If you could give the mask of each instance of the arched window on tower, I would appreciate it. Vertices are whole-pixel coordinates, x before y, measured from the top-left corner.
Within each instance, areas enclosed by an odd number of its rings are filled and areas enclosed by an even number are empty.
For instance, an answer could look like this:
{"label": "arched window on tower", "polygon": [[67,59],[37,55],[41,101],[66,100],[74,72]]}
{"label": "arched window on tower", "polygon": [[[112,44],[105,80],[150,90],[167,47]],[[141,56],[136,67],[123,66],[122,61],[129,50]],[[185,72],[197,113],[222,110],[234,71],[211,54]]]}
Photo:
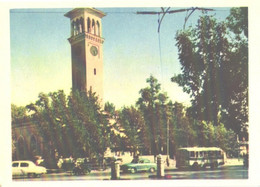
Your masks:
{"label": "arched window on tower", "polygon": [[80,31],[80,26],[79,19],[77,19],[76,22],[76,35],[78,35]]}
{"label": "arched window on tower", "polygon": [[81,26],[80,30],[81,28],[81,33],[84,32],[85,32],[85,27],[84,20],[81,16],[80,20],[80,24]]}
{"label": "arched window on tower", "polygon": [[100,25],[98,20],[97,23],[97,35],[100,36],[101,35],[100,30]]}
{"label": "arched window on tower", "polygon": [[90,33],[91,27],[91,22],[89,17],[88,16],[87,23],[87,32]]}
{"label": "arched window on tower", "polygon": [[96,35],[96,27],[94,19],[92,20],[92,24],[91,33],[95,35]]}
{"label": "arched window on tower", "polygon": [[73,21],[71,26],[72,28],[72,36],[75,36],[76,34],[76,23],[77,22]]}

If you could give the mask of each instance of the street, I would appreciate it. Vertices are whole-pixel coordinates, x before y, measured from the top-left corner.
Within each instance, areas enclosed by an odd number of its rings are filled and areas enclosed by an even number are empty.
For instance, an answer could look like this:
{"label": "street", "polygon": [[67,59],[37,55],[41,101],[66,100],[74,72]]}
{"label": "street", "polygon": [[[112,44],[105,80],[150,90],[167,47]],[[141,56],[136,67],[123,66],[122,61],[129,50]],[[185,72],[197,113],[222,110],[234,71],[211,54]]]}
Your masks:
{"label": "street", "polygon": [[[165,177],[171,180],[182,179],[248,179],[248,169],[242,167],[244,166],[240,164],[238,165],[228,165],[222,166],[214,170],[208,168],[203,170],[196,171],[188,170],[179,170],[175,168],[169,169],[165,169]],[[112,170],[108,169],[104,171],[93,171],[89,174],[80,176],[75,176],[68,173],[52,173],[43,175],[41,178],[25,178],[13,179],[16,181],[56,181],[87,180],[111,180],[111,171]],[[124,173],[120,173],[120,180],[152,180],[156,179],[156,172],[152,173],[148,172],[137,172],[139,173],[132,174]]]}

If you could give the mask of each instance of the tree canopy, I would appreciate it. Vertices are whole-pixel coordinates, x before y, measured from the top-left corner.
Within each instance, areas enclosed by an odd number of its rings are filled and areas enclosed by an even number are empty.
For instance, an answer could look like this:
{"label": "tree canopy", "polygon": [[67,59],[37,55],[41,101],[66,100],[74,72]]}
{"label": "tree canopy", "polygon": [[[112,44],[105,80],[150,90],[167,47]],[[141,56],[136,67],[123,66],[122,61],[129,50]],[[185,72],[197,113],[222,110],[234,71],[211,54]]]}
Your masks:
{"label": "tree canopy", "polygon": [[219,125],[221,121],[229,128],[233,129],[236,133],[240,133],[242,129],[248,125],[248,51],[247,28],[247,8],[233,8],[226,22],[219,22],[212,16],[205,15],[200,18],[196,27],[180,31],[176,35],[177,45],[179,52],[179,58],[182,68],[182,73],[176,76],[172,77],[172,81],[183,87],[183,91],[190,94],[192,105],[189,111],[194,118],[201,120],[212,121],[214,125]]}
{"label": "tree canopy", "polygon": [[42,137],[45,141],[46,148],[53,151],[57,150],[60,155],[68,156],[72,155],[76,157],[81,157],[85,156],[94,157],[98,155],[103,154],[108,145],[108,136],[107,130],[109,132],[108,121],[105,115],[104,115],[98,102],[98,98],[91,91],[87,93],[78,91],[72,92],[67,98],[63,91],[59,91],[57,92],[49,93],[48,95],[43,93],[39,94],[39,99],[34,103],[27,105],[27,108],[34,111],[33,120],[36,124]]}

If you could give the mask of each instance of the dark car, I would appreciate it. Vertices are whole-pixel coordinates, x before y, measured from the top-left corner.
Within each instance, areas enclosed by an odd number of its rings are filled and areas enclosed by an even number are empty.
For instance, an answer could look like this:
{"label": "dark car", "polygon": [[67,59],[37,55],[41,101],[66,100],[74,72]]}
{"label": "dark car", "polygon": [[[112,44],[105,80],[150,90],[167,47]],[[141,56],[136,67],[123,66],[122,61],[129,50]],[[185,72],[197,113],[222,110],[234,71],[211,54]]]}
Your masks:
{"label": "dark car", "polygon": [[142,159],[143,158],[139,159],[133,159],[131,163],[124,164],[121,166],[121,170],[125,173],[131,172],[129,173],[135,173],[139,171],[144,171],[155,172],[156,169],[157,171],[157,167],[156,163],[152,163],[151,161],[147,159]]}

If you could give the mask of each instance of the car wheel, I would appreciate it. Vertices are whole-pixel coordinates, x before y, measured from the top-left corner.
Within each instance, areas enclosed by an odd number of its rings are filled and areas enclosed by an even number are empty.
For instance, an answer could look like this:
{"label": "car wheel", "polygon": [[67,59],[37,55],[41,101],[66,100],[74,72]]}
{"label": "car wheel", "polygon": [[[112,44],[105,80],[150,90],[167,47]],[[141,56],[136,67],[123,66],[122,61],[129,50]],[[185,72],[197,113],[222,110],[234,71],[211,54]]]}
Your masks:
{"label": "car wheel", "polygon": [[40,178],[42,175],[43,174],[37,174],[36,177]]}
{"label": "car wheel", "polygon": [[136,173],[136,168],[131,168],[130,172],[132,173]]}
{"label": "car wheel", "polygon": [[150,172],[153,172],[151,173],[155,172],[155,168],[151,167],[153,168],[150,168]]}
{"label": "car wheel", "polygon": [[28,178],[32,178],[36,177],[36,174],[34,173],[29,173],[27,174]]}

